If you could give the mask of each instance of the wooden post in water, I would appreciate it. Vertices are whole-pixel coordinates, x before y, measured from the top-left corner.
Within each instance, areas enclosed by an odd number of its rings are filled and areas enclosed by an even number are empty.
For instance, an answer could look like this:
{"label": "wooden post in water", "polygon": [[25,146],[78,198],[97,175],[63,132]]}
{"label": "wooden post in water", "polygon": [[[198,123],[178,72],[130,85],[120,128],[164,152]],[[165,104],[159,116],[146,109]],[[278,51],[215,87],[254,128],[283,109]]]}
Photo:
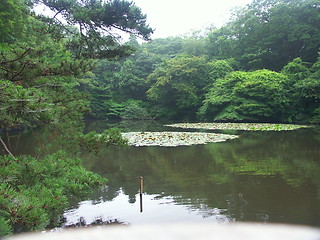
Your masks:
{"label": "wooden post in water", "polygon": [[143,178],[144,177],[140,176],[140,194],[144,193],[143,192]]}
{"label": "wooden post in water", "polygon": [[143,204],[142,200],[143,186],[143,178],[144,177],[140,176],[140,212],[143,212]]}

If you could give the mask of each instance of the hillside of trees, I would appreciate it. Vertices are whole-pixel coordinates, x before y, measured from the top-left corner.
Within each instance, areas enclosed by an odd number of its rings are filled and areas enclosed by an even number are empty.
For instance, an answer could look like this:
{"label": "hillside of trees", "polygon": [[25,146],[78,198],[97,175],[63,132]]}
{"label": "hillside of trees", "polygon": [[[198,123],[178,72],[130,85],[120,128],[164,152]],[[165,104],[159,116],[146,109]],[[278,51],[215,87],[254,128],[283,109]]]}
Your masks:
{"label": "hillside of trees", "polygon": [[251,4],[235,12],[228,24],[218,29],[200,31],[181,36],[158,39],[140,44],[133,38],[128,42],[138,50],[130,56],[116,61],[101,60],[89,76],[91,87],[83,86],[83,90],[91,94],[91,116],[98,118],[141,119],[150,118],[170,120],[199,121],[276,122],[318,123],[320,119],[319,97],[320,91],[319,83],[320,9],[319,1],[309,0],[265,0],[256,0]]}

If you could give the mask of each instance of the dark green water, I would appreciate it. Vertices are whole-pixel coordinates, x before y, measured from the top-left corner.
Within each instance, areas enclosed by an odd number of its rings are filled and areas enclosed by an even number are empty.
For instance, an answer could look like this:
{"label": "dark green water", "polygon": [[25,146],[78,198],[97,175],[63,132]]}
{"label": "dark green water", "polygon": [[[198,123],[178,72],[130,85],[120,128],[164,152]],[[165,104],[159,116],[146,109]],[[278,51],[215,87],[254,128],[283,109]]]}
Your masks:
{"label": "dark green water", "polygon": [[[86,152],[82,156],[84,166],[88,169],[104,176],[110,180],[105,188],[95,192],[90,198],[85,201],[78,203],[65,212],[66,224],[76,223],[82,217],[88,224],[98,218],[104,220],[116,220],[128,224],[180,222],[227,222],[242,221],[288,223],[316,226],[320,227],[320,127],[313,128],[282,132],[260,132],[230,131],[230,133],[240,135],[240,138],[221,143],[182,147],[127,147],[123,148],[111,147],[96,154]],[[161,130],[161,126],[154,123],[140,123],[134,124],[122,123],[121,127],[127,130]],[[144,192],[142,196],[143,212],[140,212],[139,176],[144,177]],[[88,126],[88,130],[110,127],[104,122],[91,122]],[[21,137],[20,142],[27,150],[30,136],[25,138]],[[171,130],[182,131],[177,129]]]}

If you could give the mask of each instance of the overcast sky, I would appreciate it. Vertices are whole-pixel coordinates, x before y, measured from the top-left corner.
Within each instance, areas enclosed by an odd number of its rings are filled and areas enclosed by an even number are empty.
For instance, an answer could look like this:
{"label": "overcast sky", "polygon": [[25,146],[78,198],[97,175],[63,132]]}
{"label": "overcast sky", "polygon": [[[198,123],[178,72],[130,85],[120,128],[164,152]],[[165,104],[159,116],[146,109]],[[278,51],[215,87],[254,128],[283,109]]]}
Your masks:
{"label": "overcast sky", "polygon": [[189,32],[192,30],[200,30],[213,24],[215,27],[221,27],[228,19],[230,15],[230,10],[235,7],[244,6],[253,0],[133,0],[137,6],[141,8],[143,13],[147,15],[148,23],[155,31],[151,38],[162,38],[184,34]]}

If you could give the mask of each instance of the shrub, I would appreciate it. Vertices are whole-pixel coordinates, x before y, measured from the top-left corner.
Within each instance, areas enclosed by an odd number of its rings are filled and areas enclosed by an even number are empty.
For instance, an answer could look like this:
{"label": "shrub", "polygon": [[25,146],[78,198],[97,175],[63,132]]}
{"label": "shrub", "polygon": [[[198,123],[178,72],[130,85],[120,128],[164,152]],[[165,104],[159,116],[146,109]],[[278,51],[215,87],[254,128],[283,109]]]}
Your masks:
{"label": "shrub", "polygon": [[145,108],[141,106],[141,105],[140,101],[130,100],[129,100],[126,105],[123,112],[119,116],[123,119],[130,120],[144,120],[151,119],[151,116]]}

